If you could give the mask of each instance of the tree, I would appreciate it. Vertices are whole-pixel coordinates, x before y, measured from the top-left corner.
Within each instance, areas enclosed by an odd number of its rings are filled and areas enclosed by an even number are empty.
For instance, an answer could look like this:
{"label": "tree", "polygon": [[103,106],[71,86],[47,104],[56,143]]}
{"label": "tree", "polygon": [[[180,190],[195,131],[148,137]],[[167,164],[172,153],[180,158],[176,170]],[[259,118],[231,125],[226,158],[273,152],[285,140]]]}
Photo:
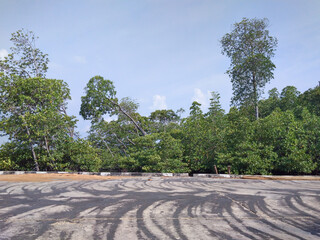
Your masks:
{"label": "tree", "polygon": [[166,125],[171,122],[176,122],[178,119],[179,118],[177,114],[172,110],[156,110],[150,114],[150,120],[152,121],[159,122],[165,125]]}
{"label": "tree", "polygon": [[207,114],[203,114],[200,107],[202,105],[195,101],[192,104],[190,108],[190,116],[182,120],[181,124],[182,136],[181,138],[184,150],[184,157],[192,173],[199,172],[213,172],[217,153],[219,150],[222,140],[223,132],[222,128],[223,122],[223,115],[218,107],[220,105],[217,94],[212,99],[212,108]]}
{"label": "tree", "polygon": [[132,139],[139,136],[135,130],[134,126],[131,124],[123,124],[123,121],[119,120],[113,121],[108,122],[102,119],[100,121],[93,123],[90,129],[89,140],[94,143],[95,146],[100,149],[106,149],[110,153],[113,158],[119,155],[127,155],[126,151],[129,146],[133,144]]}
{"label": "tree", "polygon": [[26,79],[13,75],[0,77],[0,130],[10,137],[8,138],[19,145],[28,146],[32,153],[35,168],[38,172],[40,168],[39,161],[41,155],[50,161],[51,168],[55,168],[55,162],[52,153],[60,139],[68,138],[73,135],[73,130],[76,122],[73,116],[68,116],[65,114],[66,108],[66,102],[70,97],[70,92],[66,83],[61,80],[37,78]]}
{"label": "tree", "polygon": [[317,87],[310,89],[304,92],[303,94],[299,95],[299,101],[301,105],[307,107],[309,111],[317,115],[318,116],[320,116],[320,86],[317,86]]}
{"label": "tree", "polygon": [[[48,68],[48,55],[39,50],[35,44],[37,38],[32,31],[26,31],[22,29],[12,34],[11,40],[15,46],[11,47],[11,53],[5,59],[0,61],[0,130],[10,137],[9,139],[14,147],[13,153],[15,160],[23,159],[23,165],[30,171],[30,165],[27,159],[31,156],[31,163],[33,159],[35,169],[58,169],[57,162],[61,156],[57,150],[66,141],[73,140],[76,120],[74,116],[68,116],[66,111],[67,107],[66,101],[70,98],[70,91],[66,83],[61,80],[49,79],[45,79],[45,75]],[[21,154],[27,149],[32,150],[27,154]]]}
{"label": "tree", "polygon": [[258,101],[265,85],[267,83],[273,78],[273,70],[276,68],[271,59],[274,55],[277,44],[277,39],[273,37],[269,36],[268,25],[268,21],[266,18],[262,19],[251,19],[243,18],[241,22],[234,24],[234,27],[231,33],[227,33],[221,40],[222,52],[232,60],[228,71],[233,87],[233,93],[232,104],[235,105],[250,104],[254,105],[256,119],[259,119],[259,114]]}
{"label": "tree", "polygon": [[207,113],[206,112],[206,116],[210,116],[213,117],[219,115],[224,114],[224,111],[221,106],[220,101],[220,94],[217,92],[213,91],[212,93],[211,91],[210,106]]}
{"label": "tree", "polygon": [[196,101],[193,101],[191,107],[189,108],[190,112],[190,117],[192,118],[196,118],[203,117],[203,113],[201,109],[201,104]]}
{"label": "tree", "polygon": [[258,127],[253,131],[255,135],[255,141],[258,142],[258,141],[266,147],[271,146],[273,152],[277,154],[277,156],[273,164],[273,174],[297,174],[306,173],[310,174],[316,167],[316,163],[312,161],[312,155],[308,148],[310,145],[314,145],[317,141],[312,140],[313,135],[316,137],[316,133],[311,135],[310,128],[311,126],[315,132],[319,128],[318,121],[313,122],[310,115],[303,110],[303,121],[302,121],[295,117],[293,111],[289,110],[283,112],[279,109],[277,109],[268,116],[260,121],[256,121],[259,123]]}
{"label": "tree", "polygon": [[66,143],[62,150],[63,153],[67,159],[68,165],[68,170],[77,171],[92,171],[96,172],[100,171],[102,163],[102,162],[98,153],[99,153],[99,149],[95,148],[92,146],[90,141],[82,139],[76,139],[75,141],[71,141]]}
{"label": "tree", "polygon": [[165,132],[169,127],[169,129],[174,128],[178,126],[179,116],[172,110],[157,110],[153,112],[152,112],[149,117],[150,121],[153,123],[153,127],[155,132],[160,132],[164,131]]}
{"label": "tree", "polygon": [[32,31],[26,31],[23,29],[11,34],[12,35],[11,40],[15,46],[10,48],[12,52],[3,60],[0,60],[0,71],[8,75],[14,74],[20,77],[24,78],[45,77],[46,72],[48,68],[49,58],[48,60],[48,55],[43,53],[36,47],[35,42],[37,38]]}
{"label": "tree", "polygon": [[295,109],[298,105],[298,98],[300,94],[296,87],[292,86],[286,86],[282,91],[280,95],[280,107],[282,111],[291,110]]}
{"label": "tree", "polygon": [[96,76],[91,78],[88,83],[85,89],[86,95],[81,97],[81,104],[80,115],[86,120],[99,121],[101,117],[105,114],[115,115],[120,113],[123,114],[130,119],[130,120],[134,125],[141,133],[144,137],[147,133],[141,128],[137,122],[125,109],[122,105],[118,103],[118,99],[116,97],[116,93],[115,88],[112,81],[107,80],[100,76]]}
{"label": "tree", "polygon": [[[134,100],[128,97],[125,97],[121,99],[119,104],[121,108],[125,112],[131,116],[136,118],[138,114],[137,111],[139,107],[139,104]],[[120,112],[119,111],[118,119],[126,124],[130,124],[132,123],[131,121],[124,113]]]}
{"label": "tree", "polygon": [[128,150],[129,155],[125,158],[127,163],[135,163],[135,171],[156,172],[188,172],[187,164],[182,160],[183,149],[180,140],[173,138],[170,134],[166,132],[156,133],[150,134],[144,137],[137,137],[134,141],[135,144],[130,146]]}
{"label": "tree", "polygon": [[278,88],[274,88],[270,90],[269,91],[269,97],[268,99],[264,99],[259,101],[259,113],[261,118],[263,118],[271,114],[275,109],[280,107],[280,95],[277,89]]}

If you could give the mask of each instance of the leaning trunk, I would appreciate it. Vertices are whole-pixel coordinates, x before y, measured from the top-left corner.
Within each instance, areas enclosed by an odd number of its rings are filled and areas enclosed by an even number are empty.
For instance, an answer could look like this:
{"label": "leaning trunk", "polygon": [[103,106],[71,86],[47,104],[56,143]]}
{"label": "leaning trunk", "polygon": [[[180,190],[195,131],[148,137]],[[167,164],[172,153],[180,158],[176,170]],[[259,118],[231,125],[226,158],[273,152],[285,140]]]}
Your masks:
{"label": "leaning trunk", "polygon": [[146,133],[138,124],[127,112],[123,110],[121,106],[115,102],[110,100],[113,104],[117,106],[120,112],[121,112],[131,120],[131,121],[135,126],[142,134],[144,137],[146,134]]}

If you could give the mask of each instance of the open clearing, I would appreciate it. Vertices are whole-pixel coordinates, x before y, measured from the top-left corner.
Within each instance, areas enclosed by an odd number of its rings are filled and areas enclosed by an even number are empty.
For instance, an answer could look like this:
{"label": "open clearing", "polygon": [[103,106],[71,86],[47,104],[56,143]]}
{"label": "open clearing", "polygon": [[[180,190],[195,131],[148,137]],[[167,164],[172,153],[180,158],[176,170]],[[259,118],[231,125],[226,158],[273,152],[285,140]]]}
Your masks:
{"label": "open clearing", "polygon": [[319,181],[284,181],[262,180],[161,177],[123,177],[95,176],[68,174],[28,174],[24,175],[6,175],[0,176],[0,239],[135,239],[320,239],[320,186]]}

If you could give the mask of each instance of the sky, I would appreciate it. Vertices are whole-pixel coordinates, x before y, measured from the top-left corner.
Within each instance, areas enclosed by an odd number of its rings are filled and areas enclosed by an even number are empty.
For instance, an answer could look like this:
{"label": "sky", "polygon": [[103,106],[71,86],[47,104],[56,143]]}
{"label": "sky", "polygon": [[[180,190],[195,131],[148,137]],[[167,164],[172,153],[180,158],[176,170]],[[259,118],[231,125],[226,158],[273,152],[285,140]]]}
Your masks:
{"label": "sky", "polygon": [[35,44],[41,51],[48,54],[50,62],[46,78],[63,79],[70,87],[72,100],[68,104],[68,114],[76,116],[79,121],[77,125],[80,136],[85,137],[91,122],[83,120],[79,113],[81,102],[85,87],[90,78],[99,75],[114,82],[118,98],[129,97],[139,103],[139,113],[146,116],[156,109],[176,109],[183,108],[188,114],[192,101],[198,101],[205,112],[209,104],[210,92],[215,91],[220,93],[222,107],[228,112],[232,95],[232,85],[226,72],[230,63],[229,59],[221,53],[221,46],[219,41],[224,35],[232,30],[232,25],[244,18],[268,18],[270,35],[278,38],[278,46],[273,61],[276,66],[274,77],[265,88],[265,93],[275,87],[280,90],[289,85],[294,85],[301,93],[316,86],[320,80],[320,0],[145,0],[8,0],[0,0],[0,58],[6,56],[12,46],[10,39],[12,33],[22,28],[34,32],[39,38]]}

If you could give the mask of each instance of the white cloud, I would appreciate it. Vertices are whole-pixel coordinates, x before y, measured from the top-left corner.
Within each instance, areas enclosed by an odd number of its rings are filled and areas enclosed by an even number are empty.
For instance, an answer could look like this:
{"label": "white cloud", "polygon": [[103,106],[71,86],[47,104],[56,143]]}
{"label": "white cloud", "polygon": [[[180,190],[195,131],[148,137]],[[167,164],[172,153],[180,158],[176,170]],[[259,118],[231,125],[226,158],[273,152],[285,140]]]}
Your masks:
{"label": "white cloud", "polygon": [[207,109],[209,105],[210,93],[208,90],[207,93],[203,93],[200,88],[195,88],[194,91],[194,96],[192,98],[192,102],[195,101],[201,104],[201,108],[202,110],[206,110]]}
{"label": "white cloud", "polygon": [[7,50],[5,49],[0,49],[0,60],[4,60],[4,56],[5,58],[8,54]]}
{"label": "white cloud", "polygon": [[85,133],[89,132],[91,125],[92,124],[86,124],[83,129],[84,134]]}
{"label": "white cloud", "polygon": [[166,97],[165,96],[155,95],[153,97],[153,104],[152,109],[155,110],[160,110],[167,109],[166,101]]}
{"label": "white cloud", "polygon": [[83,56],[74,56],[73,58],[75,62],[82,64],[85,64],[86,62],[86,58]]}

